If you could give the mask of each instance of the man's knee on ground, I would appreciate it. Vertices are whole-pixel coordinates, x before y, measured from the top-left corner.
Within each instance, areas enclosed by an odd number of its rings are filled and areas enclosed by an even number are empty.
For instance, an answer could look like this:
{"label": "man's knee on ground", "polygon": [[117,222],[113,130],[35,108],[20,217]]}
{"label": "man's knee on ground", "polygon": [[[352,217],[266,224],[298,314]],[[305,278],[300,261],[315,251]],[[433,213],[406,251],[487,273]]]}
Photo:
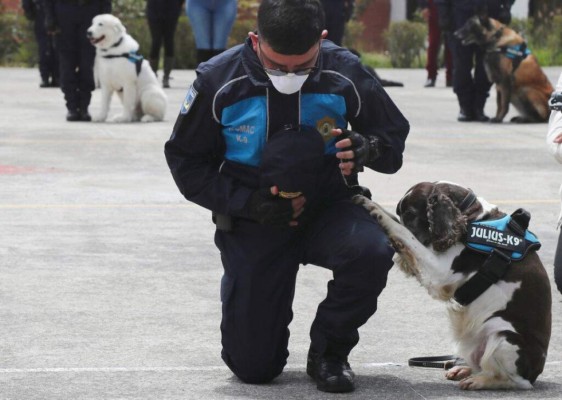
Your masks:
{"label": "man's knee on ground", "polygon": [[253,384],[262,384],[270,382],[282,373],[286,361],[281,362],[277,360],[272,361],[264,359],[262,356],[258,355],[254,356],[250,355],[239,357],[235,360],[231,357],[223,350],[222,358],[234,374],[241,380],[246,383]]}

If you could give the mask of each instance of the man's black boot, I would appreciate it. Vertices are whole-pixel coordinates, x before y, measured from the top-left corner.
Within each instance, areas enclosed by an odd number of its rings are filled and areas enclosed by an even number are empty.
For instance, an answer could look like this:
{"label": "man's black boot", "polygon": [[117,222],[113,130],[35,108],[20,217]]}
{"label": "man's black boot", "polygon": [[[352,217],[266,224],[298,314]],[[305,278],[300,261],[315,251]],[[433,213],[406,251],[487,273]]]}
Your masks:
{"label": "man's black boot", "polygon": [[325,392],[340,393],[351,392],[355,389],[354,380],[355,375],[347,361],[347,357],[343,358],[336,356],[315,353],[313,350],[309,350],[307,362],[307,374],[313,378],[316,382],[318,390]]}
{"label": "man's black boot", "polygon": [[484,114],[484,111],[480,110],[476,110],[474,113],[474,120],[480,122],[489,122],[490,120],[490,118]]}
{"label": "man's black boot", "polygon": [[471,122],[475,120],[475,118],[473,114],[471,113],[469,113],[465,110],[461,108],[457,118],[457,121],[462,122]]}
{"label": "man's black boot", "polygon": [[78,110],[70,109],[69,109],[67,114],[66,116],[66,120],[70,122],[73,122],[80,121],[80,114]]}

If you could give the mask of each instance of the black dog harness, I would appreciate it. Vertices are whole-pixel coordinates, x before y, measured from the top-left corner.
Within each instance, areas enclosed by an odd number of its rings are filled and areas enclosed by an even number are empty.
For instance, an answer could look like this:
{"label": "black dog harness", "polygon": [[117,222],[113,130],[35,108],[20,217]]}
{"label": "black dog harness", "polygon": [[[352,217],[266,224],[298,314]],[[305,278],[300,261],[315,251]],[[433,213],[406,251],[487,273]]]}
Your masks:
{"label": "black dog harness", "polygon": [[[144,57],[135,51],[131,51],[131,52],[114,55],[103,55],[102,57],[107,59],[118,58],[127,58],[131,62],[135,64],[137,77],[139,75],[141,70],[142,64]],[[111,48],[119,46],[123,40],[122,36],[117,42],[110,47]],[[102,51],[106,51],[109,49],[102,49]]]}
{"label": "black dog harness", "polygon": [[[512,73],[514,73],[521,63],[532,52],[527,48],[527,44],[528,43],[524,42],[516,45],[509,45],[498,47],[494,47],[488,50],[489,53],[495,52],[499,53],[512,60],[513,69]],[[499,28],[493,36],[498,39],[502,36],[504,27]]]}
{"label": "black dog harness", "polygon": [[133,52],[119,54],[117,55],[104,55],[101,57],[109,59],[116,58],[127,58],[130,62],[135,64],[137,77],[139,75],[141,70],[142,64],[144,57],[136,52],[137,51],[131,51]]}

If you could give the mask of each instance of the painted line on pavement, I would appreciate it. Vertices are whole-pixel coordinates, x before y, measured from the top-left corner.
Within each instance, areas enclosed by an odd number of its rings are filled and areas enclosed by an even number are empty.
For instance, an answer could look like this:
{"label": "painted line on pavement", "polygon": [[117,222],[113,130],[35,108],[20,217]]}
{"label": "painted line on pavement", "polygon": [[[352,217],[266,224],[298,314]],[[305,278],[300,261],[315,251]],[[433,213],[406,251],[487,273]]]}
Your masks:
{"label": "painted line on pavement", "polygon": [[[74,367],[66,368],[62,367],[42,368],[4,368],[0,369],[0,374],[29,373],[74,373],[95,372],[116,373],[123,372],[127,373],[132,372],[194,372],[217,371],[228,371],[228,366],[206,366],[196,367],[178,366],[176,367]],[[406,367],[407,363],[390,363],[373,363],[359,364],[357,368],[385,368]],[[303,369],[307,366],[295,364],[289,365],[285,369]],[[544,364],[547,366],[553,366],[562,365],[562,361],[551,361]]]}

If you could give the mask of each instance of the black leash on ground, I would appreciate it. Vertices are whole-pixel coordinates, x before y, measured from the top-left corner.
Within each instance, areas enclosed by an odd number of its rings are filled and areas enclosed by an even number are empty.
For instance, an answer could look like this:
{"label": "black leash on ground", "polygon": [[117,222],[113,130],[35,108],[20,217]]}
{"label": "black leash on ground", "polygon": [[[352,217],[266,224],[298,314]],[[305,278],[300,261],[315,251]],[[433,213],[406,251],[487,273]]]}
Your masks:
{"label": "black leash on ground", "polygon": [[413,367],[417,367],[434,368],[443,369],[447,370],[455,366],[460,365],[466,365],[465,361],[461,358],[457,357],[453,355],[446,355],[442,356],[416,357],[408,359],[408,365]]}

